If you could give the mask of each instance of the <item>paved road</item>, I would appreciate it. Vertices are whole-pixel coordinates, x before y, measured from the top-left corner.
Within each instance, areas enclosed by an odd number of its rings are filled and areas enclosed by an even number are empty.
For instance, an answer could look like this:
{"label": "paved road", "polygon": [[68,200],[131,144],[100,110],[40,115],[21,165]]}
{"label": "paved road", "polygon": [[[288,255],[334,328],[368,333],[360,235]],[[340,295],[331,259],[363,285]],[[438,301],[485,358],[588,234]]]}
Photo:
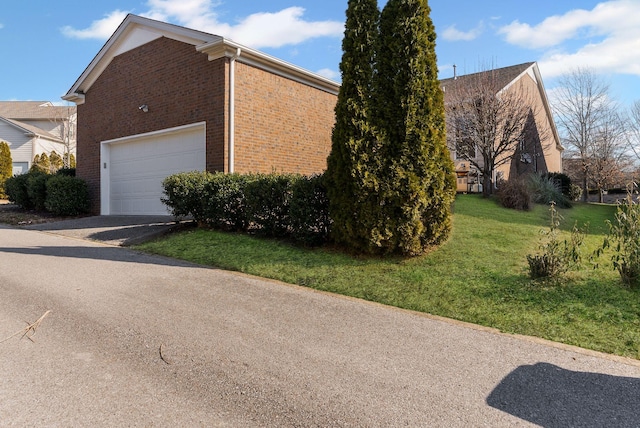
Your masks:
{"label": "paved road", "polygon": [[50,310],[37,329],[32,341],[15,337],[0,343],[0,426],[368,426],[428,426],[432,427],[507,426],[640,426],[640,366],[634,362],[527,340],[391,308],[245,276],[136,253],[128,249],[34,231],[0,227],[0,341]]}

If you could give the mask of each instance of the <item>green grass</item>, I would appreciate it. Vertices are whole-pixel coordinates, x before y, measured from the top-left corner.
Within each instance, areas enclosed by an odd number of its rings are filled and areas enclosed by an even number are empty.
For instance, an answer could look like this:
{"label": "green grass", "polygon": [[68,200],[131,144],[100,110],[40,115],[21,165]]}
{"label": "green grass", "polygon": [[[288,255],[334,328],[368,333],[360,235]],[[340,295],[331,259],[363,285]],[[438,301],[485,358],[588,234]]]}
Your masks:
{"label": "green grass", "polygon": [[[464,195],[457,198],[454,208],[454,230],[448,242],[424,256],[411,259],[354,257],[331,249],[301,249],[285,243],[241,235],[194,229],[139,246],[140,250],[305,286],[496,328],[506,332],[535,336],[591,349],[640,359],[640,292],[622,288],[616,272],[608,265],[606,256],[600,260],[600,268],[595,271],[588,261],[560,282],[535,282],[529,279],[526,255],[536,251],[543,238],[539,231],[548,228],[549,218],[548,207],[538,205],[530,212],[518,212],[501,208],[492,200],[486,200],[474,195]],[[604,220],[613,218],[615,207],[606,205],[577,204],[573,209],[560,211],[565,219],[561,227],[566,235],[576,221],[590,224],[585,246],[590,252],[600,244],[607,230]]]}

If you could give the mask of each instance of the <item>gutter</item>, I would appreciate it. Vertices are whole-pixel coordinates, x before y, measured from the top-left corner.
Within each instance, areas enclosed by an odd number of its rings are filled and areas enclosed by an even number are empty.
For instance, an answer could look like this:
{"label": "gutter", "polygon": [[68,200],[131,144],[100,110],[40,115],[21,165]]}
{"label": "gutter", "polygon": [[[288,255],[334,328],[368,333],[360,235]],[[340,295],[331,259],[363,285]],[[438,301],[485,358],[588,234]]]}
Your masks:
{"label": "gutter", "polygon": [[242,53],[241,47],[237,47],[235,54],[230,58],[229,77],[229,120],[228,124],[229,128],[228,137],[228,173],[234,173],[235,165],[235,97],[235,63]]}

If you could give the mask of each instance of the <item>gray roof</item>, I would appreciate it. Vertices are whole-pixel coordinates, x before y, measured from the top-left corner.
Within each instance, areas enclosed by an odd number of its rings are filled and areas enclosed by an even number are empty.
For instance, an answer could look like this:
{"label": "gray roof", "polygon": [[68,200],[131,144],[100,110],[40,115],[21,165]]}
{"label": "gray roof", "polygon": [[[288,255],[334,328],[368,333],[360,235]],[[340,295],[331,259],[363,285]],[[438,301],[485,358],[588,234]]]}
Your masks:
{"label": "gray roof", "polygon": [[528,62],[522,64],[489,70],[440,80],[441,87],[445,88],[445,103],[451,95],[464,88],[473,88],[481,78],[488,73],[492,73],[491,80],[496,87],[498,91],[502,90],[528,69],[536,63],[534,62]]}
{"label": "gray roof", "polygon": [[76,106],[54,106],[50,101],[0,101],[0,117],[17,120],[48,120],[61,119],[67,117],[69,113],[73,114],[76,110]]}
{"label": "gray roof", "polygon": [[16,120],[5,118],[0,116],[0,120],[4,120],[12,125],[21,129],[25,131],[26,133],[48,139],[52,141],[63,143],[64,141],[60,138],[42,129],[35,126],[24,123]]}

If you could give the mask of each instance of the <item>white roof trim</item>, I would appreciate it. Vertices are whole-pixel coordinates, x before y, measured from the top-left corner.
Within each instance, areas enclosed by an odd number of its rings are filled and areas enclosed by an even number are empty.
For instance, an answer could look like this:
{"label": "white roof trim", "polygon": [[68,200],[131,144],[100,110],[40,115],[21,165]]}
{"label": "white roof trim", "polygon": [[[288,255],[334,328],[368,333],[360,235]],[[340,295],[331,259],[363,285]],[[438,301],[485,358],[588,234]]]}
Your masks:
{"label": "white roof trim", "polygon": [[207,54],[210,60],[234,56],[239,48],[243,55],[237,60],[325,91],[334,94],[338,93],[340,84],[331,80],[261,52],[238,44],[232,41],[219,36],[135,15],[129,14],[109,39],[62,99],[79,104],[84,103],[84,95],[116,56],[145,44],[160,37],[164,37],[194,45],[197,51]]}
{"label": "white roof trim", "polygon": [[218,36],[134,15],[129,14],[109,39],[63,98],[65,100],[80,104],[84,103],[84,94],[92,85],[112,61],[114,57],[161,37],[168,38],[197,46],[221,38]]}
{"label": "white roof trim", "polygon": [[546,92],[537,62],[534,62],[526,69],[515,78],[502,89],[498,93],[498,95],[509,88],[518,81],[526,74],[528,74],[536,84],[541,97],[543,101],[545,112],[548,118],[553,136],[556,142],[556,146],[558,150],[563,151],[565,147],[562,147],[560,138],[555,123]]}
{"label": "white roof trim", "polygon": [[235,60],[270,72],[336,95],[337,95],[341,84],[336,82],[302,68],[259,51],[239,44],[228,39],[221,38],[212,42],[206,43],[196,47],[197,51],[207,54],[210,61],[224,57],[231,58],[235,57],[240,51],[240,55]]}

